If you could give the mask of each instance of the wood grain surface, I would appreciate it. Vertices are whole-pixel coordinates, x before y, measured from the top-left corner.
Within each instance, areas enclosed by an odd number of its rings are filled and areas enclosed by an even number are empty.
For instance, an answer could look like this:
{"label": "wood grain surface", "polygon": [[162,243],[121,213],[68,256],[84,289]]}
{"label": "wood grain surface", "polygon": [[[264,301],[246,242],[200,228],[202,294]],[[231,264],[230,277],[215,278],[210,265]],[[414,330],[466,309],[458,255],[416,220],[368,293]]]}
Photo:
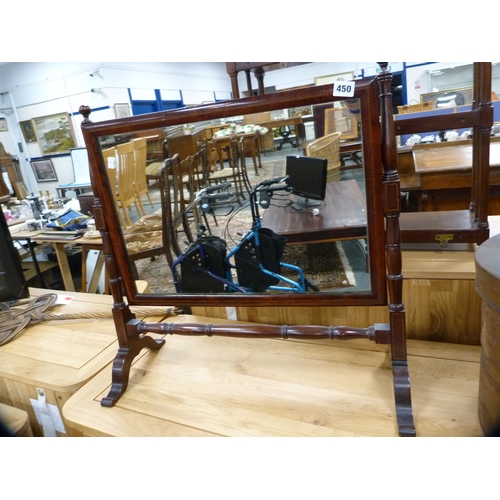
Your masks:
{"label": "wood grain surface", "polygon": [[[109,390],[111,379],[109,366],[75,394],[64,406],[63,413],[73,433],[88,436],[398,436],[388,347],[363,340],[342,342],[320,341],[315,342],[215,337],[210,338],[171,336],[160,351],[143,353],[132,366],[129,388],[113,408],[100,407],[100,400]],[[477,413],[480,347],[417,341],[408,341],[414,415],[418,436],[482,436]],[[209,318],[195,317],[176,317],[174,321],[219,322]]]}

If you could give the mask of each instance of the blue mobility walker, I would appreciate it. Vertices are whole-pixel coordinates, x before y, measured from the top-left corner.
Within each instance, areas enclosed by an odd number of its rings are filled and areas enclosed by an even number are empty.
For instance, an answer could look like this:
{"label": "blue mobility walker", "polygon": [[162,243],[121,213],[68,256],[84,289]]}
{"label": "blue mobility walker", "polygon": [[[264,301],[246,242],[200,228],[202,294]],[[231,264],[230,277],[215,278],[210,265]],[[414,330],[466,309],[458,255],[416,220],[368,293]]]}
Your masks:
{"label": "blue mobility walker", "polygon": [[[262,227],[259,209],[269,207],[273,194],[278,191],[289,193],[290,189],[286,183],[286,176],[262,181],[253,188],[250,194],[250,205],[252,220],[251,227],[232,250],[228,251],[226,241],[219,237],[209,234],[201,222],[201,212],[209,214],[212,210],[211,201],[227,198],[230,194],[218,191],[229,188],[229,183],[204,188],[198,192],[194,200],[185,210],[192,212],[197,229],[197,237],[173,263],[172,272],[176,291],[180,293],[222,293],[226,292],[249,293],[268,291],[305,292],[309,290],[318,291],[316,287],[305,278],[301,268],[281,261],[287,239],[274,233],[271,229]],[[298,276],[294,280],[281,274],[283,268]]]}

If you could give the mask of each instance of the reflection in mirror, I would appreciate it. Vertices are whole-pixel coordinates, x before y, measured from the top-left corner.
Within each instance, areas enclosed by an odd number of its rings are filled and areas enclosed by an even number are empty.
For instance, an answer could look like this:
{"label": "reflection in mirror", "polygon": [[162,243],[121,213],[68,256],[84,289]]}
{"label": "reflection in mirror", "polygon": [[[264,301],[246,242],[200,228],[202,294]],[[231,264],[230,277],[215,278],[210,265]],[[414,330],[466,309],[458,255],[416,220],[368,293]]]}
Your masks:
{"label": "reflection in mirror", "polygon": [[[157,302],[181,306],[271,306],[286,303],[291,306],[350,305],[359,304],[381,305],[386,303],[384,214],[378,83],[376,79],[357,80],[352,97],[334,97],[331,84],[212,104],[100,122],[87,119],[91,108],[81,106],[83,132],[91,165],[97,227],[102,233],[110,284],[117,283],[135,305]],[[138,293],[136,283],[139,278],[148,284],[147,293]]]}
{"label": "reflection in mirror", "polygon": [[147,281],[151,294],[266,293],[321,293],[348,294],[369,292],[371,288],[368,243],[362,116],[358,99],[241,115],[101,137],[100,146],[112,190],[117,215],[135,278]]}

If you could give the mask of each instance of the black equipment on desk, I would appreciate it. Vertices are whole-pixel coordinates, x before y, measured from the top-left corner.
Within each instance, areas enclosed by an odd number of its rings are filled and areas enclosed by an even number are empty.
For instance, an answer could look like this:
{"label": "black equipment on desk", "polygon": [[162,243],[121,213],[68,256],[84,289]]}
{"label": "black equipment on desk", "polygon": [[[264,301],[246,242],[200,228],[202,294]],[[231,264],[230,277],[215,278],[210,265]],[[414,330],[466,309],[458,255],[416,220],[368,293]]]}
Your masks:
{"label": "black equipment on desk", "polygon": [[0,302],[14,302],[21,298],[27,298],[29,293],[23,271],[19,254],[14,246],[3,212],[0,216]]}
{"label": "black equipment on desk", "polygon": [[299,196],[298,203],[305,207],[319,206],[325,198],[326,192],[328,160],[320,158],[303,156],[286,156],[286,174],[288,177],[287,184],[292,190],[292,194]]}

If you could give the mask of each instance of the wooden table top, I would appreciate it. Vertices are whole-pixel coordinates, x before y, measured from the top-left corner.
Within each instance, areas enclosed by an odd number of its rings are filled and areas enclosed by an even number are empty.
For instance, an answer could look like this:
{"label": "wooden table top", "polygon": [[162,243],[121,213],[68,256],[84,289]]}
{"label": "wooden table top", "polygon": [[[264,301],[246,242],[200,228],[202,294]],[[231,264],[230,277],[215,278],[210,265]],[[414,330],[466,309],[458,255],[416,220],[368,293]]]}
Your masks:
{"label": "wooden table top", "polygon": [[263,226],[271,229],[277,233],[286,237],[289,243],[298,243],[328,241],[363,238],[367,236],[367,225],[366,200],[356,180],[329,182],[327,186],[324,206],[319,208],[319,215],[314,215],[310,209],[299,212],[290,207],[285,208],[272,205],[263,213]]}
{"label": "wooden table top", "polygon": [[[160,350],[143,352],[132,365],[128,388],[113,408],[105,408],[100,405],[101,398],[109,393],[112,367],[107,367],[68,400],[63,409],[64,418],[74,433],[89,436],[389,436],[397,436],[391,365],[387,346],[375,344],[367,340],[329,341],[309,341],[215,337],[195,337],[172,335]],[[477,385],[479,369],[480,347],[417,341],[408,341],[408,347],[412,394],[418,436],[482,435],[477,414]],[[218,323],[226,321],[202,317],[180,316],[172,320],[181,322]]]}
{"label": "wooden table top", "polygon": [[47,231],[39,232],[33,236],[32,235],[32,240],[39,243],[64,244],[71,244],[85,246],[90,249],[102,249],[102,237],[92,238],[86,238],[85,236],[81,236],[77,238],[72,239],[64,238],[63,233],[59,239],[58,236],[59,231],[54,231],[54,235],[49,235]]}
{"label": "wooden table top", "polygon": [[282,127],[292,125],[298,125],[303,123],[302,116],[297,116],[295,117],[283,118],[260,123],[258,124],[261,126],[269,129]]}
{"label": "wooden table top", "polygon": [[[413,155],[415,168],[415,172],[419,174],[434,173],[458,170],[470,170],[472,167],[472,140],[454,142],[433,144],[425,145],[418,145],[413,147]],[[490,155],[489,162],[490,166],[500,166],[500,141],[496,138],[491,140],[490,145]]]}
{"label": "wooden table top", "polygon": [[219,143],[228,142],[232,139],[236,139],[235,138],[239,139],[244,138],[244,139],[249,138],[258,138],[258,134],[255,132],[251,132],[247,133],[240,133],[236,134],[236,133],[218,137],[212,137],[211,141],[215,143]]}
{"label": "wooden table top", "polygon": [[[35,384],[48,390],[56,390],[60,392],[73,392],[114,358],[117,347],[116,334],[112,318],[108,320],[78,320],[59,322],[42,322],[28,326],[23,334],[14,341],[0,347],[0,378],[14,380],[28,384]],[[74,313],[94,311],[110,311],[112,306],[112,298],[108,296],[30,288],[30,299],[50,292],[74,298],[69,303],[50,308],[47,312],[58,314]]]}
{"label": "wooden table top", "polygon": [[111,315],[113,301],[111,296],[107,295],[29,288],[30,299],[49,293],[55,293],[60,296],[73,298],[62,305],[55,305],[45,312],[56,314],[102,313],[109,312],[109,318],[77,319],[58,321],[44,321],[32,324],[15,340],[0,347],[0,378],[14,380],[28,384],[36,384],[48,390],[55,390],[61,392],[73,392],[115,358],[118,347],[115,328]]}
{"label": "wooden table top", "polygon": [[10,233],[13,240],[28,240],[32,239],[41,233],[44,230],[35,230],[33,231],[24,229],[20,229],[20,230],[11,231]]}

